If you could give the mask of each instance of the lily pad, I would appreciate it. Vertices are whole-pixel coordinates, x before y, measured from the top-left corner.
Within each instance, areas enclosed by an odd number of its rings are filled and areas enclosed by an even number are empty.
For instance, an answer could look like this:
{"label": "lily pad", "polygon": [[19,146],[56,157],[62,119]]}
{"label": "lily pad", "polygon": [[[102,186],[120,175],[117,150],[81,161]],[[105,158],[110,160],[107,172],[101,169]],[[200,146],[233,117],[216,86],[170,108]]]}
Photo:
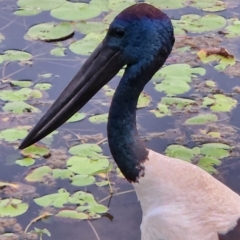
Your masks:
{"label": "lily pad", "polygon": [[52,55],[55,56],[59,56],[59,57],[67,55],[65,53],[66,48],[62,47],[58,47],[53,49],[50,51],[51,56]]}
{"label": "lily pad", "polygon": [[76,210],[62,210],[57,214],[55,215],[58,217],[68,218],[82,220],[87,219],[89,218],[88,214],[81,212],[80,212]]}
{"label": "lily pad", "polygon": [[195,14],[186,14],[188,15],[183,15],[180,20],[172,20],[173,25],[179,35],[180,34],[186,32],[184,31],[196,33],[200,33],[212,31],[216,31],[226,26],[227,21],[224,17],[214,14],[208,14],[202,17],[202,16]]}
{"label": "lily pad", "polygon": [[190,125],[201,125],[206,124],[212,122],[216,122],[218,119],[217,115],[213,114],[200,114],[198,115],[193,117],[186,120],[185,123],[185,124]]}
{"label": "lily pad", "polygon": [[237,100],[234,99],[230,97],[226,96],[222,94],[214,94],[212,98],[209,97],[205,97],[203,102],[203,106],[210,106],[210,109],[215,112],[228,112],[235,108],[237,104]]}
{"label": "lily pad", "polygon": [[180,80],[186,82],[190,82],[193,80],[191,79],[198,76],[204,76],[206,72],[207,71],[203,68],[199,67],[192,68],[189,64],[173,64],[166,66],[161,69],[154,75],[153,80],[154,81],[158,82],[158,79],[163,79]]}
{"label": "lily pad", "polygon": [[54,17],[62,20],[73,21],[85,20],[90,19],[99,16],[101,13],[101,9],[96,6],[93,5],[95,4],[78,3],[66,2],[59,7],[51,10],[50,14]]}
{"label": "lily pad", "polygon": [[33,40],[42,40],[46,41],[55,40],[61,39],[69,36],[74,33],[74,28],[71,23],[67,22],[57,23],[51,22],[47,22],[49,23],[42,23],[31,27],[26,34],[27,37]]}
{"label": "lily pad", "polygon": [[33,56],[29,53],[23,51],[15,50],[8,50],[3,52],[5,53],[2,56],[3,60],[6,61],[27,61],[31,59],[32,57]]}
{"label": "lily pad", "polygon": [[192,149],[179,145],[171,145],[166,148],[165,152],[167,156],[180,159],[188,162],[192,162],[191,161],[194,157],[194,156],[199,154],[200,153],[200,149],[197,147],[196,147]]}
{"label": "lily pad", "polygon": [[108,120],[108,113],[104,113],[106,114],[100,114],[89,117],[89,121],[92,123],[98,124],[107,122]]}
{"label": "lily pad", "polygon": [[238,20],[233,20],[231,25],[225,28],[227,29],[225,29],[227,32],[226,37],[229,38],[239,37],[240,35],[240,20],[236,19]]}
{"label": "lily pad", "polygon": [[87,35],[82,39],[72,43],[69,47],[69,49],[73,52],[77,54],[84,55],[90,55],[93,51],[99,44],[103,39],[105,35],[106,34],[101,34],[91,33]]}
{"label": "lily pad", "polygon": [[35,162],[36,161],[32,158],[26,158],[22,159],[16,160],[16,164],[18,164],[18,165],[27,167],[33,165]]}
{"label": "lily pad", "polygon": [[11,128],[13,129],[9,129],[3,130],[0,132],[0,139],[2,139],[9,142],[15,141],[25,138],[27,136],[28,132],[27,130],[23,129]]}
{"label": "lily pad", "polygon": [[23,89],[12,91],[14,90],[2,90],[0,93],[0,99],[2,99],[4,101],[13,101],[11,102],[17,101],[21,101],[28,100],[30,98],[41,98],[42,96],[41,92],[37,90],[33,90],[29,88],[21,88]]}
{"label": "lily pad", "polygon": [[205,157],[201,158],[198,162],[198,166],[200,167],[211,174],[214,173],[218,172],[217,171],[214,167],[215,166],[219,166],[221,163],[221,161],[215,158],[211,157]]}
{"label": "lily pad", "polygon": [[190,6],[195,7],[201,9],[205,11],[213,12],[222,11],[226,9],[226,5],[223,1],[215,0],[210,0],[212,1],[207,0],[197,1],[198,0],[194,0],[188,3],[190,3]]}
{"label": "lily pad", "polygon": [[68,199],[70,195],[65,189],[59,189],[57,193],[46,195],[39,198],[35,198],[34,201],[37,204],[43,207],[47,207],[52,206],[57,208],[61,208],[66,204],[68,203]]}
{"label": "lily pad", "polygon": [[94,157],[100,155],[97,153],[102,153],[102,149],[96,144],[79,144],[81,145],[76,145],[70,148],[69,151],[70,154],[85,157]]}
{"label": "lily pad", "polygon": [[84,21],[77,23],[74,25],[76,29],[82,33],[88,35],[86,34],[95,33],[102,33],[107,31],[109,27],[109,25],[101,22],[87,22]]}
{"label": "lily pad", "polygon": [[148,95],[144,93],[141,93],[138,100],[137,108],[143,108],[149,106],[149,105],[151,102],[151,97]]}
{"label": "lily pad", "polygon": [[37,168],[36,168],[31,171],[25,178],[28,182],[39,182],[43,180],[45,176],[46,176],[51,173],[52,169],[50,167],[46,166],[42,166]]}
{"label": "lily pad", "polygon": [[42,146],[32,145],[31,146],[26,148],[22,150],[22,154],[25,156],[32,156],[30,157],[34,158],[42,157],[49,154],[49,149],[45,147]]}
{"label": "lily pad", "polygon": [[152,112],[156,117],[160,118],[166,116],[171,116],[171,112],[167,105],[163,104],[160,102],[159,104],[158,102],[157,109],[152,110],[149,112]]}
{"label": "lily pad", "polygon": [[236,61],[233,55],[229,54],[224,48],[218,48],[216,49],[204,49],[200,50],[197,54],[200,59],[203,63],[217,62],[220,63],[216,66],[214,67],[218,70],[224,70],[226,67],[235,65],[236,63]]}
{"label": "lily pad", "polygon": [[39,14],[41,11],[37,9],[26,8],[24,9],[20,9],[16,11],[14,11],[14,15],[21,16],[31,16]]}
{"label": "lily pad", "polygon": [[184,81],[178,80],[171,79],[173,80],[171,80],[170,79],[162,81],[162,83],[158,84],[155,85],[155,90],[159,91],[160,92],[164,92],[170,96],[182,94],[188,92],[191,88],[189,84]]}
{"label": "lily pad", "polygon": [[77,112],[79,113],[76,113],[66,122],[70,123],[79,121],[83,120],[86,116],[86,115],[87,114],[83,113]]}
{"label": "lily pad", "polygon": [[34,9],[39,10],[37,9],[44,11],[50,10],[58,7],[62,5],[65,1],[66,0],[50,0],[52,1],[46,0],[18,0],[17,2],[18,6],[24,9]]}
{"label": "lily pad", "polygon": [[27,211],[29,206],[28,205],[27,203],[22,203],[22,201],[18,199],[10,198],[12,199],[4,199],[0,200],[0,217],[15,217],[23,214]]}
{"label": "lily pad", "polygon": [[69,179],[74,176],[74,173],[68,169],[53,169],[52,172],[53,177],[56,178],[65,179]]}
{"label": "lily pad", "polygon": [[167,0],[169,1],[163,0],[148,0],[148,2],[156,7],[160,8],[161,9],[174,9],[183,8],[184,6],[184,2],[186,1],[182,0]]}
{"label": "lily pad", "polygon": [[71,182],[72,185],[77,186],[87,186],[93,184],[95,182],[95,178],[93,176],[85,175],[74,175],[76,176],[72,177]]}
{"label": "lily pad", "polygon": [[161,99],[161,103],[169,106],[173,106],[177,108],[178,109],[182,109],[186,107],[190,106],[194,104],[196,104],[196,102],[194,100],[185,98],[171,97],[164,97]]}
{"label": "lily pad", "polygon": [[34,88],[42,90],[48,90],[53,86],[49,83],[39,83],[35,85]]}
{"label": "lily pad", "polygon": [[16,113],[17,114],[21,114],[27,112],[40,112],[40,110],[22,101],[17,101],[19,102],[9,102],[4,105],[3,110],[3,111],[8,112]]}
{"label": "lily pad", "polygon": [[30,81],[21,81],[11,80],[10,82],[15,86],[24,87],[22,88],[27,88],[31,86],[32,84],[32,82]]}
{"label": "lily pad", "polygon": [[110,164],[108,159],[106,158],[101,158],[97,159],[97,158],[90,159],[86,157],[82,157],[74,156],[70,158],[69,158],[67,162],[67,166],[69,170],[73,171],[75,173],[83,175],[90,175],[95,174],[101,172],[106,172],[108,169]]}
{"label": "lily pad", "polygon": [[211,157],[219,159],[227,157],[231,154],[229,152],[231,149],[232,148],[228,145],[220,143],[209,143],[201,145],[200,152],[207,157]]}
{"label": "lily pad", "polygon": [[136,4],[136,1],[134,0],[108,0],[108,6],[110,10],[119,12],[132,5]]}

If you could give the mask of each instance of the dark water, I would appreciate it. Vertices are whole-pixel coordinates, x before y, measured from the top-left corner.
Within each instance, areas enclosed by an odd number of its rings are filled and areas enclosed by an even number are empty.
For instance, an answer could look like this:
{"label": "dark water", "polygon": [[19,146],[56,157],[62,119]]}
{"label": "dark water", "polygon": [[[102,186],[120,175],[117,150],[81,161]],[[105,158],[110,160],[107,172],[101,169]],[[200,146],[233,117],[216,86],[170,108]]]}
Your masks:
{"label": "dark water", "polygon": [[[38,83],[45,82],[51,83],[54,86],[44,94],[43,99],[48,103],[43,106],[37,106],[42,109],[42,114],[37,114],[32,118],[27,119],[27,125],[34,125],[41,116],[48,108],[50,103],[49,100],[55,100],[60,93],[76,73],[86,58],[74,55],[70,50],[66,51],[66,57],[59,59],[50,55],[49,52],[53,47],[53,43],[33,42],[24,40],[22,36],[24,35],[29,27],[42,22],[52,21],[53,19],[47,11],[36,16],[28,17],[18,17],[11,14],[16,8],[15,1],[0,1],[0,31],[7,39],[0,44],[1,52],[10,49],[16,49],[28,51],[34,56],[34,62],[32,66],[22,67],[17,62],[11,63],[4,68],[2,66],[2,78],[6,78],[10,77],[16,80],[24,80],[29,79]],[[123,239],[140,240],[141,209],[134,192],[129,192],[121,195],[114,196],[108,204],[109,198],[102,203],[108,205],[110,209],[109,213],[114,217],[111,221],[107,216],[90,222],[101,240]],[[145,88],[145,92],[152,96],[153,101],[150,107],[138,111],[138,118],[139,130],[144,137],[150,133],[163,132],[180,127],[177,121],[184,121],[182,117],[177,115],[171,117],[157,118],[152,114],[148,113],[150,109],[154,109],[164,94],[158,92],[153,89],[153,84],[149,83]],[[34,227],[49,229],[52,235],[51,239],[65,240],[76,239],[84,240],[97,238],[88,221],[60,221],[53,218],[49,224],[41,221],[34,224]],[[0,180],[12,182],[16,181],[25,183],[23,177],[26,170],[10,163],[21,157],[21,153],[10,145],[5,143],[0,145],[1,166],[0,171]],[[240,174],[240,162],[239,158],[233,158],[229,159],[225,159],[219,169],[218,177],[222,181],[236,192],[240,193],[240,186],[239,182]],[[74,187],[66,181],[58,181],[56,186],[52,187],[48,187],[41,185],[36,185],[38,194],[43,195],[55,192],[61,187],[65,187],[71,194],[78,190],[86,190],[92,193],[95,197],[99,201],[109,195],[108,189],[105,188],[101,189],[95,186],[80,188]],[[212,79],[217,80],[218,87],[226,93],[230,93],[233,87],[239,84],[239,77],[231,78],[226,75],[215,70],[207,65],[203,65],[207,71],[205,76],[200,80]],[[94,125],[85,120],[80,122],[70,124],[66,124],[60,128],[60,132],[71,130],[81,134],[93,134],[102,133],[106,138],[106,124]],[[168,145],[175,143],[175,138],[169,137],[163,138],[153,138],[146,142],[146,146],[162,154]],[[103,106],[96,101],[104,99],[103,93],[99,92],[82,110],[83,112],[100,113],[107,112],[109,106]],[[20,224],[25,228],[32,219],[38,216],[41,209],[36,204],[32,203],[27,213],[17,218]],[[183,9],[166,11],[172,19],[179,19],[181,15],[191,13],[203,15],[205,12],[189,7]],[[112,175],[115,183],[114,188],[119,192],[129,191],[133,189],[131,185],[124,179],[118,179]],[[239,113],[239,104],[229,115],[230,119],[228,124],[238,128],[240,128]],[[183,145],[193,147],[197,144],[191,141],[191,130],[182,126],[180,130],[185,132],[187,138]],[[235,16],[240,7],[224,11],[218,14],[228,18]],[[64,140],[55,138],[51,146],[54,148],[67,147]],[[39,78],[39,74],[44,74],[51,73],[52,77],[48,79]],[[115,88],[119,80],[117,76],[109,85]],[[110,155],[108,146],[106,144],[102,146],[105,154]],[[79,39],[84,35],[76,33],[73,37]],[[235,44],[236,53],[239,57],[239,48]],[[12,127],[19,123],[13,122],[7,127]],[[192,92],[182,95],[188,98]],[[239,101],[239,96],[235,98]],[[39,164],[44,163],[39,160]],[[48,239],[45,235],[43,239]]]}

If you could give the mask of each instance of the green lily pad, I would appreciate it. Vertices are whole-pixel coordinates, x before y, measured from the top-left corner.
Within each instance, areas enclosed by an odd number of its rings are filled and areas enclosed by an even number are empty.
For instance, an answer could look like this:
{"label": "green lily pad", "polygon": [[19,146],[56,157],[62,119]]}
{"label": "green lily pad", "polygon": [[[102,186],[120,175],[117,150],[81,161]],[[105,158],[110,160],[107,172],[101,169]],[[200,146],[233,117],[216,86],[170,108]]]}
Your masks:
{"label": "green lily pad", "polygon": [[185,31],[190,32],[196,33],[200,33],[212,31],[216,31],[226,26],[227,21],[224,17],[214,14],[208,14],[202,17],[198,15],[194,14],[186,14],[188,15],[183,15],[180,20],[172,20],[173,25],[176,30],[177,28],[176,34],[181,34],[185,32]]}
{"label": "green lily pad", "polygon": [[62,47],[57,47],[53,49],[50,51],[51,56],[52,55],[55,56],[59,56],[59,57],[67,55],[65,53],[66,48]]}
{"label": "green lily pad", "polygon": [[226,9],[226,5],[223,1],[215,0],[210,0],[212,1],[207,0],[197,1],[198,0],[194,0],[190,2],[189,1],[190,6],[202,9],[202,10],[212,12],[222,11]]}
{"label": "green lily pad", "polygon": [[159,77],[161,79],[180,80],[186,82],[190,82],[193,80],[191,79],[198,76],[203,76],[206,74],[206,70],[204,68],[198,67],[193,68],[188,64],[173,64],[166,66],[161,69],[154,75],[153,80],[154,81],[158,82]]}
{"label": "green lily pad", "polygon": [[201,154],[205,155],[207,157],[211,157],[219,159],[227,157],[231,154],[229,152],[231,149],[232,148],[228,145],[220,143],[209,143],[201,145],[201,149],[200,150]]}
{"label": "green lily pad", "polygon": [[205,170],[206,171],[211,174],[215,173],[218,171],[213,167],[215,166],[219,166],[221,163],[221,161],[215,158],[211,157],[205,157],[201,158],[198,162],[198,166]]}
{"label": "green lily pad", "polygon": [[68,169],[53,169],[52,172],[52,176],[55,178],[65,179],[69,179],[74,176],[74,173]]}
{"label": "green lily pad", "polygon": [[94,183],[98,186],[101,187],[109,185],[109,182],[107,180],[103,180],[99,182]]}
{"label": "green lily pad", "polygon": [[85,157],[92,157],[99,156],[99,153],[102,153],[102,149],[96,144],[79,144],[81,145],[77,145],[70,148],[69,151],[70,154]]}
{"label": "green lily pad", "polygon": [[160,102],[159,104],[158,102],[157,109],[151,110],[149,111],[151,112],[158,118],[160,118],[166,116],[171,116],[171,112],[167,105],[163,104]]}
{"label": "green lily pad", "polygon": [[111,24],[111,23],[115,18],[118,14],[118,12],[112,11],[110,13],[103,18],[103,22],[107,24]]}
{"label": "green lily pad", "polygon": [[101,172],[106,172],[108,169],[110,164],[108,159],[106,158],[101,158],[97,159],[97,158],[90,159],[86,157],[82,157],[74,156],[67,160],[67,168],[75,173],[83,175],[90,175],[95,174]]}
{"label": "green lily pad", "polygon": [[106,12],[109,10],[108,5],[108,1],[110,0],[91,0],[90,2],[90,6],[91,4],[93,5],[101,10],[101,11]]}
{"label": "green lily pad", "polygon": [[81,212],[76,211],[78,210],[62,210],[57,214],[55,215],[58,217],[68,218],[82,220],[87,219],[89,218],[88,214]]}
{"label": "green lily pad", "polygon": [[160,92],[164,92],[169,95],[169,96],[182,94],[188,92],[191,88],[189,84],[184,81],[178,80],[171,79],[173,80],[168,79],[168,81],[166,80],[162,81],[162,83],[158,84],[156,84],[154,88],[158,91]]}
{"label": "green lily pad", "polygon": [[43,207],[47,207],[52,206],[57,208],[61,208],[65,206],[64,205],[68,203],[68,199],[70,195],[65,189],[59,189],[57,193],[46,195],[39,198],[35,198],[34,201],[37,204]]}
{"label": "green lily pad", "polygon": [[96,6],[93,5],[95,4],[78,3],[66,2],[59,7],[51,10],[50,14],[54,17],[62,20],[73,21],[85,20],[90,19],[99,16],[101,13],[101,9]]}
{"label": "green lily pad", "polygon": [[21,114],[27,112],[40,112],[40,110],[22,101],[17,101],[19,102],[10,102],[6,103],[3,107],[3,111],[6,112],[10,112],[18,114]]}
{"label": "green lily pad", "polygon": [[13,101],[11,102],[17,101],[21,101],[28,100],[30,98],[41,98],[42,96],[41,92],[37,90],[33,90],[29,88],[21,88],[23,89],[12,91],[14,90],[2,90],[0,93],[0,99],[2,99],[4,101]]}
{"label": "green lily pad", "polygon": [[108,0],[108,6],[110,10],[119,12],[132,5],[136,4],[136,1],[134,0]]}
{"label": "green lily pad", "polygon": [[233,55],[230,55],[225,49],[221,48],[220,47],[219,52],[215,53],[210,51],[208,51],[204,49],[199,51],[197,55],[203,63],[217,62],[220,63],[216,66],[214,67],[218,70],[224,70],[226,67],[235,65],[236,63],[236,61]]}
{"label": "green lily pad", "polygon": [[2,56],[3,60],[6,61],[27,61],[31,59],[32,57],[33,56],[29,53],[23,51],[13,50],[8,50],[3,52],[5,53]]}
{"label": "green lily pad", "polygon": [[199,154],[200,152],[199,148],[197,147],[190,149],[186,147],[179,145],[171,145],[166,148],[165,153],[166,155],[173,158],[177,158],[188,162],[192,162],[191,161],[194,157],[194,156]]}
{"label": "green lily pad", "polygon": [[226,96],[222,94],[215,94],[214,93],[213,98],[205,97],[203,102],[203,106],[209,106],[210,104],[210,109],[215,112],[228,112],[230,111],[237,106],[237,100],[234,99],[230,97]]}
{"label": "green lily pad", "polygon": [[85,175],[74,175],[76,176],[72,177],[71,182],[72,185],[77,186],[87,186],[93,184],[95,182],[95,178],[93,176]]}
{"label": "green lily pad", "polygon": [[229,38],[239,37],[240,35],[240,20],[236,19],[238,20],[233,20],[232,24],[229,26],[224,29],[227,31],[226,37]]}
{"label": "green lily pad", "polygon": [[15,86],[24,87],[22,88],[27,88],[31,86],[32,84],[32,82],[30,81],[21,81],[11,80],[10,82]]}
{"label": "green lily pad", "polygon": [[88,35],[86,34],[95,33],[102,33],[107,31],[109,27],[109,25],[101,22],[87,22],[84,21],[77,23],[74,25],[76,29],[82,33]]}
{"label": "green lily pad", "polygon": [[212,122],[216,122],[218,119],[217,115],[213,114],[200,114],[198,115],[193,117],[186,120],[185,123],[185,124],[192,125],[201,125],[206,124]]}
{"label": "green lily pad", "polygon": [[18,199],[10,198],[12,199],[4,199],[0,200],[0,217],[15,217],[23,214],[27,211],[29,206],[28,205],[27,203],[22,203],[22,201]]}
{"label": "green lily pad", "polygon": [[106,85],[101,89],[103,89],[105,94],[107,95],[105,96],[112,97],[114,94],[115,92],[116,91],[107,85]]}
{"label": "green lily pad", "polygon": [[190,106],[196,103],[194,100],[184,98],[172,97],[164,97],[161,99],[161,103],[165,105],[172,106],[176,107],[178,109],[182,109],[186,107]]}
{"label": "green lily pad", "polygon": [[46,176],[51,173],[52,169],[50,167],[46,166],[42,166],[37,168],[36,168],[31,171],[25,178],[28,182],[39,182],[43,180],[45,176]]}
{"label": "green lily pad", "polygon": [[83,120],[86,116],[86,115],[87,114],[83,113],[77,112],[79,113],[76,113],[66,122],[70,123],[79,121]]}
{"label": "green lily pad", "polygon": [[21,16],[31,16],[39,14],[41,11],[36,9],[26,8],[24,9],[20,9],[16,11],[14,11],[14,15]]}
{"label": "green lily pad", "polygon": [[143,108],[149,106],[149,105],[151,102],[151,97],[148,95],[144,93],[141,93],[138,100],[137,108]]}
{"label": "green lily pad", "polygon": [[38,83],[40,84],[36,84],[34,87],[34,88],[42,90],[48,90],[53,86],[49,83]]}
{"label": "green lily pad", "polygon": [[101,34],[91,33],[87,35],[82,39],[72,43],[69,47],[69,49],[73,52],[77,54],[84,55],[90,55],[103,39],[105,35],[106,34]]}
{"label": "green lily pad", "polygon": [[108,120],[108,113],[104,113],[106,114],[100,114],[89,117],[89,121],[92,123],[98,124],[107,122]]}
{"label": "green lily pad", "polygon": [[66,0],[50,0],[52,1],[46,0],[18,0],[17,2],[18,6],[24,9],[38,9],[44,11],[50,10],[58,7],[62,5],[65,1]]}
{"label": "green lily pad", "polygon": [[45,147],[42,146],[32,145],[31,146],[26,148],[22,150],[22,154],[25,156],[30,156],[34,158],[42,157],[49,154],[49,149]]}
{"label": "green lily pad", "polygon": [[16,160],[16,164],[18,164],[18,165],[27,167],[33,165],[35,162],[35,160],[31,158],[26,158],[22,159]]}
{"label": "green lily pad", "polygon": [[23,129],[11,128],[13,129],[8,129],[0,131],[0,139],[2,139],[9,142],[15,141],[25,138],[27,136],[28,132],[27,130]]}
{"label": "green lily pad", "polygon": [[44,74],[39,74],[39,77],[44,78],[51,78],[52,77],[52,73],[46,73]]}
{"label": "green lily pad", "polygon": [[184,6],[184,2],[186,1],[182,0],[167,0],[169,1],[163,0],[148,0],[148,2],[156,7],[160,8],[161,9],[174,9],[183,8]]}
{"label": "green lily pad", "polygon": [[69,36],[74,33],[74,28],[71,23],[67,22],[57,23],[51,22],[47,22],[49,23],[42,23],[31,27],[26,34],[27,37],[33,40],[42,40],[46,41],[55,40],[61,39]]}

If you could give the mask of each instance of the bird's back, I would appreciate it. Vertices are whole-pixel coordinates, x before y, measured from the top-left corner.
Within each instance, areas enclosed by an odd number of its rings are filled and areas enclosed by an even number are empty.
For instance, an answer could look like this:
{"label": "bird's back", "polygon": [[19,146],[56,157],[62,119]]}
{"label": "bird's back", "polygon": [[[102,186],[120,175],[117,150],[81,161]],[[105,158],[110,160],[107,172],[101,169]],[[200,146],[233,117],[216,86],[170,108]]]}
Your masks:
{"label": "bird's back", "polygon": [[142,240],[219,240],[219,234],[225,234],[235,227],[240,216],[240,196],[200,168],[194,165],[178,159],[171,158],[149,150],[148,160],[144,161],[144,176],[139,178],[139,183],[133,184],[141,204],[143,212],[143,219],[141,227],[142,235]]}

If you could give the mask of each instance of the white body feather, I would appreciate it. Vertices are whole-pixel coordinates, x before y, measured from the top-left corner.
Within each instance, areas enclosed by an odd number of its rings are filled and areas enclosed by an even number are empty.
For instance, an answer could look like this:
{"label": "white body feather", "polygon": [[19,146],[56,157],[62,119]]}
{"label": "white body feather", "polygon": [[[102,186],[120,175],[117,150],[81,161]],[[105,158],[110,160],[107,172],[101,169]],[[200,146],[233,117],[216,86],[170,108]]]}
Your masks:
{"label": "white body feather", "polygon": [[142,236],[141,240],[218,240],[218,233],[224,234],[235,227],[240,216],[240,196],[231,190],[202,169],[194,165],[178,159],[171,158],[149,150],[148,160],[144,161],[145,171],[145,175],[139,178],[139,183],[133,183],[135,189],[143,211],[143,217],[141,227]]}

